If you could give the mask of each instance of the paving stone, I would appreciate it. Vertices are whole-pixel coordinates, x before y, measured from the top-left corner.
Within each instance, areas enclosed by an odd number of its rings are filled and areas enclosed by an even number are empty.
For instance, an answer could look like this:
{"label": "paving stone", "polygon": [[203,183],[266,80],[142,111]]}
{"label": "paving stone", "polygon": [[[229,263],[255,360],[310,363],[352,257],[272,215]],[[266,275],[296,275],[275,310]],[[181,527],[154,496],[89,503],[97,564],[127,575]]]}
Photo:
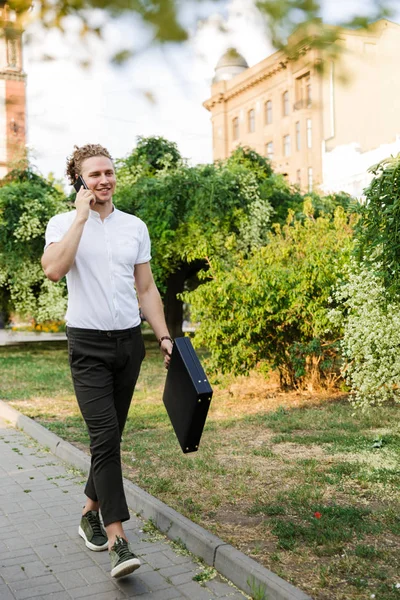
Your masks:
{"label": "paving stone", "polygon": [[21,486],[19,485],[12,485],[12,481],[11,476],[10,478],[6,478],[4,481],[2,478],[2,487],[0,492],[0,496],[6,497],[13,497],[14,499],[15,494],[20,493],[21,491]]}
{"label": "paving stone", "polygon": [[137,577],[148,586],[151,591],[156,591],[162,589],[166,589],[172,587],[170,583],[156,571],[149,571],[144,573],[138,573]]}
{"label": "paving stone", "polygon": [[0,435],[0,475],[8,493],[0,493],[0,600],[125,600],[129,598],[141,600],[203,600],[208,592],[207,600],[235,597],[245,598],[228,585],[206,589],[192,579],[199,568],[191,557],[180,553],[166,540],[153,539],[143,531],[144,521],[133,512],[129,521],[123,525],[133,549],[140,557],[142,564],[140,569],[129,577],[115,580],[110,577],[110,561],[108,552],[90,552],[78,534],[78,527],[84,499],[82,476],[67,471],[66,467],[60,460],[32,445],[23,433],[10,429],[4,429],[0,419],[0,432],[6,431],[6,436]]}
{"label": "paving stone", "polygon": [[[175,588],[171,588],[167,590],[162,590],[154,592],[144,594],[139,597],[139,600],[180,600],[187,597],[183,595]],[[129,596],[130,600],[136,597],[134,596]],[[191,599],[195,600],[195,598]]]}
{"label": "paving stone", "polygon": [[79,587],[83,587],[87,585],[87,582],[78,571],[74,570],[72,574],[70,571],[61,573],[57,573],[57,578],[66,590],[70,590]]}
{"label": "paving stone", "polygon": [[85,567],[89,567],[93,565],[93,563],[88,556],[83,559],[71,561],[67,561],[63,560],[62,562],[55,564],[53,560],[48,561],[49,567],[53,573],[57,575],[61,573],[68,572],[74,572]]}
{"label": "paving stone", "polygon": [[5,553],[0,556],[0,567],[10,567],[16,565],[24,564],[31,562],[35,562],[39,559],[37,555],[31,547],[26,547],[10,554],[9,550]]}
{"label": "paving stone", "polygon": [[65,591],[60,591],[58,592],[53,592],[49,594],[46,594],[40,597],[40,600],[71,600],[71,596]]}
{"label": "paving stone", "polygon": [[49,570],[46,566],[42,561],[37,560],[30,562],[26,563],[25,561],[21,561],[21,566],[29,579],[30,579],[49,574]]}
{"label": "paving stone", "polygon": [[229,600],[242,600],[246,597],[239,591],[235,592],[231,592],[227,594],[225,596],[219,597],[221,598]]}
{"label": "paving stone", "polygon": [[57,583],[56,579],[53,575],[49,574],[50,575],[46,575],[34,577],[28,576],[27,580],[12,583],[10,586],[14,593],[20,590],[24,590],[27,588],[31,588],[33,584],[34,587],[43,586],[53,583]]}
{"label": "paving stone", "polygon": [[82,577],[88,584],[109,580],[110,575],[104,572],[104,570],[97,566],[91,566],[86,568],[79,571],[78,572]]}
{"label": "paving stone", "polygon": [[[212,580],[205,583],[205,587],[212,591],[217,597],[225,597],[229,594],[235,594],[235,588],[224,582],[217,579]],[[243,596],[240,597],[243,598]]]}
{"label": "paving stone", "polygon": [[170,576],[169,579],[174,586],[182,585],[183,584],[192,582],[195,575],[195,573],[191,572],[187,572],[176,575]]}
{"label": "paving stone", "polygon": [[10,519],[6,516],[0,516],[0,528],[4,528],[10,526],[11,524],[11,523]]}
{"label": "paving stone", "polygon": [[21,550],[25,549],[27,545],[27,541],[19,536],[15,536],[14,538],[13,536],[8,538],[8,539],[4,541],[9,550],[14,552],[16,550]]}
{"label": "paving stone", "polygon": [[23,523],[21,524],[17,523],[16,526],[21,535],[26,536],[30,534],[34,534],[38,535],[39,533],[43,528],[42,527],[39,529],[38,525],[35,521],[31,522]]}
{"label": "paving stone", "polygon": [[195,582],[191,582],[178,586],[178,588],[182,593],[185,596],[191,600],[209,600],[214,597],[215,598],[214,594],[209,590],[207,590]]}
{"label": "paving stone", "polygon": [[54,543],[47,543],[43,545],[39,545],[35,547],[37,554],[43,559],[48,560],[54,557],[55,558],[61,556],[61,554],[58,549],[55,542],[59,539],[56,537],[54,539]]}
{"label": "paving stone", "polygon": [[162,552],[158,552],[160,553],[146,554],[145,556],[146,562],[148,562],[153,568],[158,569],[174,565],[170,558],[169,558]]}
{"label": "paving stone", "polygon": [[176,564],[180,564],[185,565],[193,564],[192,558],[183,554],[178,553],[171,556],[171,561]]}
{"label": "paving stone", "polygon": [[140,543],[135,545],[134,549],[135,553],[140,554],[138,555],[144,556],[155,553],[162,552],[165,547],[165,542],[163,543]]}
{"label": "paving stone", "polygon": [[81,546],[81,538],[76,535],[76,542],[69,538],[65,539],[67,540],[58,538],[58,542],[56,544],[58,551],[65,556],[76,554],[80,550]]}
{"label": "paving stone", "polygon": [[17,600],[30,600],[33,598],[42,598],[46,594],[54,592],[63,591],[61,584],[57,582],[58,583],[51,583],[44,585],[40,586],[35,586],[33,585],[26,589],[20,590],[13,590],[14,595]]}
{"label": "paving stone", "polygon": [[15,515],[19,513],[23,510],[21,506],[17,503],[9,503],[3,504],[2,502],[2,509],[5,515]]}
{"label": "paving stone", "polygon": [[126,597],[125,593],[118,589],[115,583],[111,579],[107,582],[100,582],[100,583],[82,586],[77,588],[68,590],[68,591],[72,598],[88,598],[92,596],[96,595],[100,596],[106,592],[111,592],[109,597],[112,598],[116,595],[115,597]]}
{"label": "paving stone", "polygon": [[18,515],[18,526],[21,526],[21,524],[30,522],[34,519],[36,522],[37,520],[42,521],[49,517],[42,508],[36,508],[31,510],[27,508],[22,515]]}
{"label": "paving stone", "polygon": [[0,596],[1,600],[15,600],[15,596],[12,593],[10,589],[7,585],[0,585]]}
{"label": "paving stone", "polygon": [[23,569],[18,565],[11,566],[2,568],[2,576],[5,582],[8,584],[27,579],[27,576]]}
{"label": "paving stone", "polygon": [[165,577],[171,577],[182,574],[187,573],[192,577],[197,573],[197,569],[194,565],[182,564],[178,564],[180,565],[175,565],[168,567],[160,569],[159,573]]}
{"label": "paving stone", "polygon": [[[110,568],[110,560],[109,553],[106,551],[102,552],[100,552],[92,553],[92,560],[99,565],[106,568],[109,572]],[[83,540],[82,541],[82,548],[86,548],[85,547]]]}
{"label": "paving stone", "polygon": [[[117,600],[126,599],[127,597],[124,593],[118,590],[116,590],[112,592],[96,593],[93,595],[88,596],[86,595],[84,596],[85,600]],[[139,596],[139,600],[143,597]]]}
{"label": "paving stone", "polygon": [[137,596],[150,592],[150,590],[146,584],[140,579],[135,575],[123,578],[115,580],[118,588],[128,596],[132,595]]}

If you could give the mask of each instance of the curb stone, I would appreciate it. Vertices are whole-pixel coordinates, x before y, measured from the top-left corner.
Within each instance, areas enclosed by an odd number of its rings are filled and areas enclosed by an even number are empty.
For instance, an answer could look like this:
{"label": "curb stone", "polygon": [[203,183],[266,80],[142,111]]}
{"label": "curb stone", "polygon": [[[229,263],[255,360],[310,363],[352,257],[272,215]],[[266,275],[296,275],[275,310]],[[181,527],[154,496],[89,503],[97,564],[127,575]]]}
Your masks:
{"label": "curb stone", "polygon": [[[157,528],[171,540],[183,542],[189,551],[217,570],[222,575],[247,594],[251,594],[254,588],[265,591],[265,600],[313,600],[308,595],[219,538],[193,522],[134,484],[124,478],[124,485],[129,507],[137,514],[147,519],[152,519]],[[0,416],[47,448],[56,456],[87,474],[90,467],[90,459],[86,454],[31,419],[20,413],[5,402],[0,400]]]}

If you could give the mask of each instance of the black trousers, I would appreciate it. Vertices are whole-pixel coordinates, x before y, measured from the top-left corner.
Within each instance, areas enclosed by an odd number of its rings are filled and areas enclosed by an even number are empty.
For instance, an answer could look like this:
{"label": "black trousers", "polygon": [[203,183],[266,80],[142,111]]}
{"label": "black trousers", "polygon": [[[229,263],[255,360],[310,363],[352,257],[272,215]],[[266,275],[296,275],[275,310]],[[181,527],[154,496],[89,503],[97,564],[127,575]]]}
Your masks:
{"label": "black trousers", "polygon": [[140,325],[132,329],[111,331],[101,331],[67,327],[69,361],[76,397],[90,435],[91,467],[85,490],[86,496],[94,501],[99,501],[100,508],[105,526],[117,521],[125,521],[130,518],[123,486],[120,447],[120,443],[141,364],[145,354]]}

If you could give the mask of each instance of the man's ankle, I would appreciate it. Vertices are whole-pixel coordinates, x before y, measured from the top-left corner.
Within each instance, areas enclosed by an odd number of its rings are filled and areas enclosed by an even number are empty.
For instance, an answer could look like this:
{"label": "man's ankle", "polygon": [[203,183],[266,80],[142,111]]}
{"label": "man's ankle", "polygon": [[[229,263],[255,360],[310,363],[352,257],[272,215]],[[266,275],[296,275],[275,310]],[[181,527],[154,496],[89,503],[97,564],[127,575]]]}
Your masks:
{"label": "man's ankle", "polygon": [[82,512],[82,516],[84,516],[87,512],[92,511],[99,512],[99,504],[93,502],[89,504],[88,503],[83,507]]}

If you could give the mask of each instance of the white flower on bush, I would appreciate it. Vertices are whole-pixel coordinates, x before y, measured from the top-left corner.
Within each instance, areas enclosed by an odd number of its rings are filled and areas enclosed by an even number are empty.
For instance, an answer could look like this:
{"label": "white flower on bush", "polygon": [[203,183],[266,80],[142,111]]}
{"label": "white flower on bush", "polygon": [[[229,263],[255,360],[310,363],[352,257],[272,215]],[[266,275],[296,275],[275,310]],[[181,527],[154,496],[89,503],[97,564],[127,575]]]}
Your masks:
{"label": "white flower on bush", "polygon": [[[354,404],[362,408],[383,403],[391,400],[400,401],[400,302],[386,302],[384,289],[377,275],[365,267],[352,263],[349,269],[347,282],[333,294],[338,307],[330,311],[329,318],[334,325],[343,325],[344,335],[341,343],[344,362],[342,373],[351,388]],[[375,269],[379,272],[379,264]]]}

